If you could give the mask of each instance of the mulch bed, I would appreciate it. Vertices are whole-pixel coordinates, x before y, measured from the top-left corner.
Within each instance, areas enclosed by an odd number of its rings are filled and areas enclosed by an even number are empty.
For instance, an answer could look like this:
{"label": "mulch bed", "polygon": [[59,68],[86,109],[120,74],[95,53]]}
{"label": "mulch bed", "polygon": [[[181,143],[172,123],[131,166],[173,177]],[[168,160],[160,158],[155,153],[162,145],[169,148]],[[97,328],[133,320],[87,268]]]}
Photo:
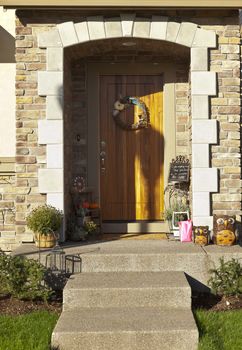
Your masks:
{"label": "mulch bed", "polygon": [[242,309],[242,295],[238,296],[222,297],[216,296],[212,294],[206,293],[193,293],[192,300],[192,308],[195,309],[204,309],[210,311],[226,311],[237,310]]}
{"label": "mulch bed", "polygon": [[[10,296],[0,296],[0,315],[20,315],[29,313],[35,311],[42,311],[44,310],[60,314],[62,310],[62,291],[60,292],[56,292],[48,302],[48,303],[41,301],[37,301],[19,300],[15,298],[11,298]],[[204,309],[210,311],[226,311],[237,310],[242,309],[242,295],[238,297],[234,296],[228,297],[222,297],[216,296],[212,294],[206,293],[193,293],[192,298],[192,309]]]}
{"label": "mulch bed", "polygon": [[15,298],[11,298],[10,296],[0,296],[0,315],[20,315],[30,313],[34,311],[42,311],[44,310],[57,313],[60,314],[62,309],[62,292],[57,292],[59,293],[55,293],[52,297],[51,300],[46,303],[42,301],[35,301],[19,300]]}

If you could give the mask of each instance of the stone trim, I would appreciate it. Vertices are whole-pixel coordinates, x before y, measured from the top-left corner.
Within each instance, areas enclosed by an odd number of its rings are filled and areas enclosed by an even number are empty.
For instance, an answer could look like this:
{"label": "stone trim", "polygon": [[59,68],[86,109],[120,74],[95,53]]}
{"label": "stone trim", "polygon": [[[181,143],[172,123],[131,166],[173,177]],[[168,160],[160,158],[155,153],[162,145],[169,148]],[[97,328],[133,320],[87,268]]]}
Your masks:
{"label": "stone trim", "polygon": [[[193,219],[195,224],[203,223],[211,226],[212,221],[210,215],[210,192],[217,192],[218,182],[217,168],[209,168],[208,146],[217,142],[217,124],[215,120],[209,120],[209,96],[216,96],[217,80],[216,73],[208,71],[208,48],[216,48],[217,43],[216,32],[202,29],[193,23],[187,22],[178,23],[161,16],[154,16],[150,19],[137,18],[135,14],[121,14],[120,17],[105,19],[101,16],[91,17],[80,23],[67,22],[57,25],[57,28],[49,32],[40,33],[38,37],[39,48],[47,48],[47,70],[38,73],[38,90],[40,95],[47,96],[47,118],[52,120],[39,122],[39,142],[47,144],[47,160],[53,157],[48,153],[51,149],[48,145],[56,145],[57,156],[59,160],[62,156],[63,138],[59,137],[59,134],[63,132],[59,125],[58,129],[58,137],[49,130],[53,130],[57,119],[61,125],[63,117],[61,108],[58,104],[59,98],[63,98],[63,48],[85,42],[102,39],[115,38],[141,38],[170,41],[191,48],[191,88],[192,110],[192,142],[194,146],[193,155],[196,159],[192,165],[192,186],[194,203],[193,207],[195,214]],[[49,160],[46,171],[39,169],[39,178],[43,193],[47,193],[47,203],[63,209],[64,191],[60,184],[63,179],[58,182],[57,189],[53,194],[51,173],[63,174],[63,164],[58,163],[59,167],[55,169]],[[199,211],[199,198],[206,209]],[[205,157],[204,163],[198,161]],[[202,128],[204,135],[200,134]]]}

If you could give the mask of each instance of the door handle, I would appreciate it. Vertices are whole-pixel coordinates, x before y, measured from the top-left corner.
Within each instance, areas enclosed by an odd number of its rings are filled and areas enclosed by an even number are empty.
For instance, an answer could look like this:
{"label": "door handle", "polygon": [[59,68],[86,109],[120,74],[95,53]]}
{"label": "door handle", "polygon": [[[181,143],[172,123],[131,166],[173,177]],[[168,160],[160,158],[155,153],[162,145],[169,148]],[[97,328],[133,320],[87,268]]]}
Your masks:
{"label": "door handle", "polygon": [[104,173],[105,169],[105,164],[106,152],[105,151],[101,151],[100,154],[101,168],[101,169]]}

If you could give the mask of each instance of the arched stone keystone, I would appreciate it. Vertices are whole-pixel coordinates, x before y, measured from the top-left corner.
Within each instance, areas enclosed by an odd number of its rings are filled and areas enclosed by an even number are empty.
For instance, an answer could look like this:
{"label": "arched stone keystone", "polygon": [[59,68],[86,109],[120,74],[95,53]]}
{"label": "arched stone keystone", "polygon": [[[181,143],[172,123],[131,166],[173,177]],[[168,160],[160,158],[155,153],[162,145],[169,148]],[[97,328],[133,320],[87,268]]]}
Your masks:
{"label": "arched stone keystone", "polygon": [[128,36],[132,36],[133,32],[133,25],[135,17],[135,14],[121,14],[120,17],[121,17],[122,33],[124,37]]}
{"label": "arched stone keystone", "polygon": [[176,39],[176,43],[177,43],[184,46],[191,47],[193,42],[194,37],[198,26],[192,23],[188,23],[184,22],[185,23],[181,23],[179,31]]}
{"label": "arched stone keystone", "polygon": [[78,43],[78,39],[77,36],[73,22],[67,22],[57,25],[60,35],[62,42],[64,47],[70,46]]}
{"label": "arched stone keystone", "polygon": [[151,26],[150,33],[150,38],[152,39],[165,40],[166,38],[167,25],[168,19],[167,17],[157,16],[152,16]]}
{"label": "arched stone keystone", "polygon": [[177,37],[180,27],[180,23],[174,22],[168,22],[167,26],[166,39],[168,41],[172,42],[176,42]]}
{"label": "arched stone keystone", "polygon": [[89,35],[90,35],[90,40],[104,39],[106,36],[104,26],[104,20],[102,16],[98,16],[96,17],[88,17],[87,19]]}
{"label": "arched stone keystone", "polygon": [[107,38],[122,37],[122,30],[120,18],[110,18],[105,20],[105,28],[106,36]]}
{"label": "arched stone keystone", "polygon": [[143,19],[137,18],[134,23],[133,36],[136,37],[145,38],[149,38],[150,36],[150,20],[148,19]]}
{"label": "arched stone keystone", "polygon": [[90,39],[88,28],[87,22],[85,21],[78,23],[74,25],[75,27],[75,28],[79,42],[80,43],[89,41]]}

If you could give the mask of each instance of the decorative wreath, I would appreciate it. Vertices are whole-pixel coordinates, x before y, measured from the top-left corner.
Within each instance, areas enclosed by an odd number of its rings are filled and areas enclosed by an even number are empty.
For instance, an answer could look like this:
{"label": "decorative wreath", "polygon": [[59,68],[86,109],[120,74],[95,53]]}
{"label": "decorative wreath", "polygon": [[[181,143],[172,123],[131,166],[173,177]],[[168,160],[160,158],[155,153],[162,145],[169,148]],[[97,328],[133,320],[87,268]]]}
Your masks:
{"label": "decorative wreath", "polygon": [[[127,96],[123,98],[121,98],[114,103],[114,107],[112,115],[113,115],[114,120],[118,126],[125,130],[136,130],[144,128],[148,128],[150,124],[149,116],[149,112],[147,107],[143,101],[138,97],[135,97]],[[131,124],[123,121],[120,116],[121,112],[125,110],[129,107],[132,105],[136,105],[142,110],[142,114],[139,114],[139,121],[136,123]]]}

